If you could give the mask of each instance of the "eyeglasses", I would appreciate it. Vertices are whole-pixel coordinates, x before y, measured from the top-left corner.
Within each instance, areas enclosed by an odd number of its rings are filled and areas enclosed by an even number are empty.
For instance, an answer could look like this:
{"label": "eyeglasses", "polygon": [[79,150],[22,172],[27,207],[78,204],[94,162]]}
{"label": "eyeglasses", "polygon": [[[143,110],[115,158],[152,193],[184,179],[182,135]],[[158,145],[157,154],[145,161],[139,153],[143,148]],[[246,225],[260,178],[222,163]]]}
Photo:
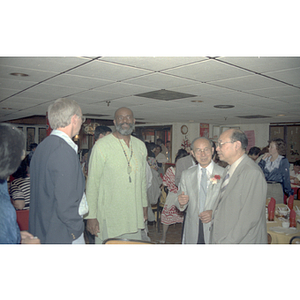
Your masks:
{"label": "eyeglasses", "polygon": [[203,152],[206,154],[210,153],[211,151],[212,150],[208,148],[200,149],[198,148],[194,150],[195,155],[196,154],[199,154]]}
{"label": "eyeglasses", "polygon": [[233,143],[236,141],[229,141],[227,142],[216,142],[216,146],[220,148],[222,148],[223,145],[227,143]]}

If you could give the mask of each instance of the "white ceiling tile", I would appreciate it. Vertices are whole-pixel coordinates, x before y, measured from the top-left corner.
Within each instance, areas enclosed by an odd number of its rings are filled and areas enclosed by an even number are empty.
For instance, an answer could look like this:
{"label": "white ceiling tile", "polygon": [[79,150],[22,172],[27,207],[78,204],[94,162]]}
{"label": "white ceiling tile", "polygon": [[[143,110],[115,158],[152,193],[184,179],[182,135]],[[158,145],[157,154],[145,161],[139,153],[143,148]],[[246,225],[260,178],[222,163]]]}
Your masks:
{"label": "white ceiling tile", "polygon": [[91,60],[91,59],[84,57],[0,57],[0,66],[9,66],[18,68],[22,69],[39,70],[47,70],[52,72],[59,73],[70,69],[87,62]]}
{"label": "white ceiling tile", "polygon": [[248,76],[236,78],[225,79],[225,80],[214,81],[213,84],[219,86],[234,89],[240,91],[247,91],[256,89],[279,87],[284,86],[284,84],[275,80],[270,79],[260,75],[252,75]]}
{"label": "white ceiling tile", "polygon": [[101,60],[112,62],[120,63],[121,64],[153,71],[160,71],[180,66],[196,62],[199,62],[208,59],[205,57],[102,57]]}
{"label": "white ceiling tile", "polygon": [[183,78],[179,78],[174,76],[166,75],[168,74],[157,73],[153,73],[148,75],[142,76],[135,78],[129,79],[124,81],[125,83],[129,83],[153,88],[153,90],[164,89],[171,89],[174,87],[189,85],[195,83],[191,80]]}
{"label": "white ceiling tile", "polygon": [[113,83],[115,81],[87,77],[72,75],[62,74],[60,75],[55,77],[48,80],[47,81],[46,83],[52,85],[57,85],[61,86],[74,87],[81,88],[85,90],[100,87]]}
{"label": "white ceiling tile", "polygon": [[262,73],[281,70],[296,68],[300,68],[300,61],[299,57],[221,57],[216,60],[224,61],[243,68],[250,70],[254,72]]}
{"label": "white ceiling tile", "polygon": [[19,91],[27,88],[37,83],[35,82],[29,81],[25,81],[18,77],[11,76],[10,78],[0,78],[0,88],[3,87],[10,89],[18,90]]}
{"label": "white ceiling tile", "polygon": [[223,79],[241,77],[251,75],[249,72],[223,63],[215,60],[209,60],[198,63],[191,64],[187,66],[180,67],[165,71],[164,73],[170,74],[186,78],[197,80],[203,82],[211,82]]}
{"label": "white ceiling tile", "polygon": [[141,93],[145,93],[148,92],[153,91],[153,89],[149,87],[142,86],[133,84],[129,84],[124,82],[119,82],[111,84],[98,88],[95,88],[96,91],[100,90],[106,92],[119,94],[125,96],[129,96]]}
{"label": "white ceiling tile", "polygon": [[286,85],[286,86],[281,87],[277,87],[271,88],[249,90],[248,92],[252,94],[253,94],[265,97],[274,97],[278,98],[282,96],[293,96],[298,95],[300,94],[300,90],[294,87],[291,87]]}
{"label": "white ceiling tile", "polygon": [[9,97],[19,92],[19,90],[13,89],[4,88],[0,88],[0,101],[7,98],[8,97]]}
{"label": "white ceiling tile", "polygon": [[300,68],[296,68],[298,69],[282,70],[284,71],[271,72],[265,74],[267,75],[282,81],[296,86],[300,88]]}
{"label": "white ceiling tile", "polygon": [[185,93],[189,93],[194,95],[203,96],[213,95],[217,94],[221,94],[232,93],[232,91],[226,88],[221,87],[213,85],[214,84],[198,83],[197,84],[189,85],[188,86],[174,87],[173,86],[172,91],[175,91]]}
{"label": "white ceiling tile", "polygon": [[106,101],[115,99],[120,98],[120,94],[116,94],[104,92],[100,90],[87,90],[89,91],[85,91],[75,94],[71,95],[70,98],[81,103],[81,102],[86,103],[94,103]]}
{"label": "white ceiling tile", "polygon": [[67,74],[82,76],[95,78],[108,80],[119,81],[126,79],[144,75],[150,73],[150,71],[146,71],[141,69],[136,68],[107,62],[97,60],[69,71]]}
{"label": "white ceiling tile", "polygon": [[[23,68],[21,67],[1,66],[0,69],[0,79],[2,78],[13,79],[18,78],[18,80],[23,81],[36,82],[34,83],[40,82],[56,75],[58,74],[54,72],[37,70]],[[12,73],[23,73],[28,75],[30,76],[21,77],[17,77],[10,75]]]}

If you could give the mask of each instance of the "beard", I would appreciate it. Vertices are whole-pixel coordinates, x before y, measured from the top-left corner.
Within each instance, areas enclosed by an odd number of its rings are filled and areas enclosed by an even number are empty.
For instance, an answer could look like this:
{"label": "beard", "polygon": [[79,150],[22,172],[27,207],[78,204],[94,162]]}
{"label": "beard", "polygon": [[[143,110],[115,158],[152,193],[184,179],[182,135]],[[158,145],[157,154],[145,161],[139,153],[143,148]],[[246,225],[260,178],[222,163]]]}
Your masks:
{"label": "beard", "polygon": [[[127,135],[131,135],[131,134],[133,131],[135,127],[134,123],[120,123],[115,126],[117,131],[122,135],[127,136]],[[125,124],[129,125],[129,128],[128,129],[124,129],[121,127]]]}

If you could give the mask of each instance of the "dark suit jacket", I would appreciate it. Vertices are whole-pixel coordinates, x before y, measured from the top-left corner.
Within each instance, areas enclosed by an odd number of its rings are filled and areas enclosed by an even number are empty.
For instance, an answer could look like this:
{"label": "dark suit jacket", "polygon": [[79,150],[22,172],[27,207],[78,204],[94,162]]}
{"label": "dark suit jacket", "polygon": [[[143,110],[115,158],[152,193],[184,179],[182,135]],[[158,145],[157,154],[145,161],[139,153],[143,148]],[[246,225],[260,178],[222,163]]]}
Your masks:
{"label": "dark suit jacket", "polygon": [[72,148],[61,138],[55,135],[51,135],[39,144],[33,156],[30,167],[31,195],[29,222],[29,232],[38,237],[42,243],[71,243],[81,235],[84,229],[84,225],[82,217],[78,214],[79,205],[83,195],[85,186],[85,180],[81,168],[78,156]]}
{"label": "dark suit jacket", "polygon": [[217,243],[235,244],[242,243],[250,244],[259,243],[267,243],[266,214],[265,206],[266,202],[267,184],[263,173],[260,168],[252,159],[246,155],[235,170],[232,176],[221,200],[219,200],[220,194],[213,209],[213,216],[211,236],[211,243]]}

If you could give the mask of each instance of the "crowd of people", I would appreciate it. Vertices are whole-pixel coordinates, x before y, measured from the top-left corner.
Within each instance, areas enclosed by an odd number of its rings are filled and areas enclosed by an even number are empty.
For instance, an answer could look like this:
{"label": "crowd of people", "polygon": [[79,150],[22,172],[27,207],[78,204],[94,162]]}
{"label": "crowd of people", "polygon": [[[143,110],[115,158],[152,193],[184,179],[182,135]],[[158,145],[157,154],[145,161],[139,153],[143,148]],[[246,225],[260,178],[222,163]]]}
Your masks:
{"label": "crowd of people", "polygon": [[[292,173],[285,154],[286,146],[282,139],[272,139],[266,148],[253,147],[247,152],[248,140],[244,132],[238,129],[228,129],[221,134],[216,142],[204,137],[197,137],[191,142],[190,153],[183,149],[178,149],[174,164],[166,168],[166,164],[170,159],[170,142],[157,139],[156,143],[143,141],[132,134],[135,127],[135,119],[132,111],[124,106],[115,111],[114,120],[115,132],[106,126],[98,126],[95,131],[95,143],[84,157],[84,166],[78,160],[78,147],[72,138],[78,134],[85,119],[78,104],[70,99],[58,99],[48,107],[48,117],[52,133],[40,143],[31,145],[31,152],[25,157],[25,138],[23,133],[11,124],[0,124],[1,150],[4,154],[1,159],[0,194],[0,243],[82,244],[89,243],[100,244],[110,238],[141,240],[149,240],[147,224],[148,218],[154,220],[151,207],[156,203],[163,189],[167,195],[161,215],[161,222],[163,226],[163,236],[159,243],[166,243],[168,227],[176,223],[183,223],[182,244],[208,244],[267,243],[266,217],[265,210],[266,199],[273,197],[277,203],[283,203],[284,195],[294,195],[290,183],[300,184],[300,161],[296,161]],[[16,219],[16,210],[29,210],[29,231],[20,231]],[[7,176],[11,176],[11,183],[8,189]]]}

